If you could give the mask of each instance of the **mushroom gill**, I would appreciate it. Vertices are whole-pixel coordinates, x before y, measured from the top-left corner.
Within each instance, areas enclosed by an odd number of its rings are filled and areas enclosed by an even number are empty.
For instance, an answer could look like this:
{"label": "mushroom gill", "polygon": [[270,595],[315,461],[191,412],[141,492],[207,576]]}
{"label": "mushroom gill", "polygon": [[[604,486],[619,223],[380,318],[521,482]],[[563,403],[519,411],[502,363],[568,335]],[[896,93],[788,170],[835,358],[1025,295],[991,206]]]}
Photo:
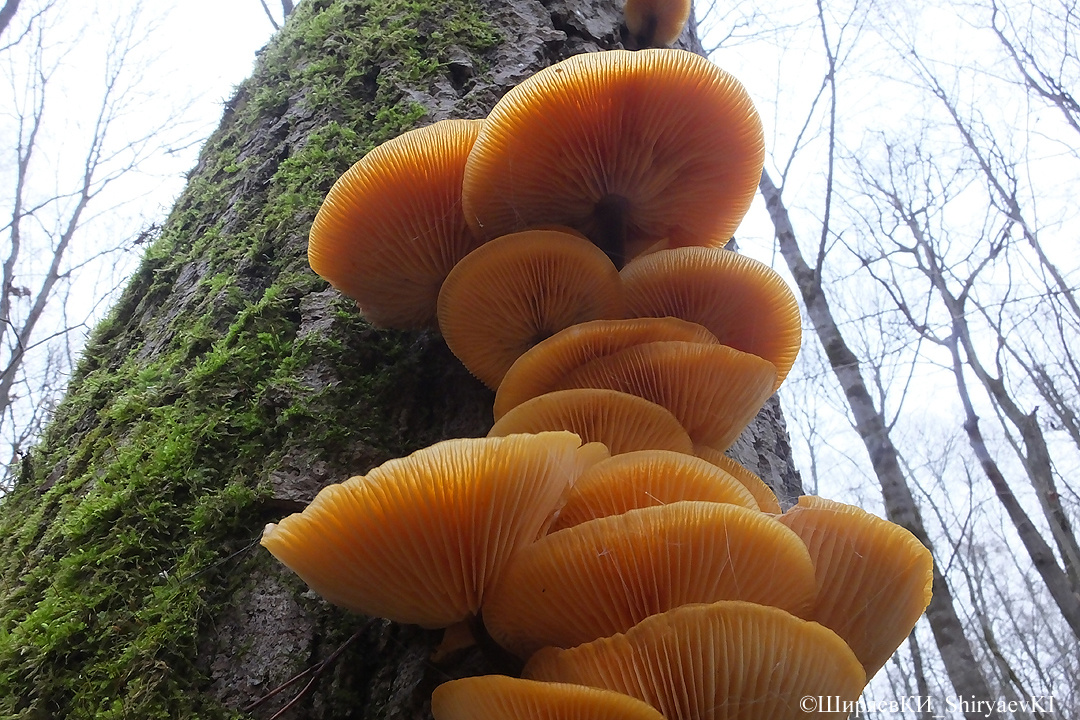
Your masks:
{"label": "mushroom gill", "polygon": [[[623,633],[564,650],[552,647],[539,651],[525,664],[524,677],[545,681],[578,683],[614,690],[641,699],[660,711],[667,720],[805,720],[807,714],[799,702],[806,696],[835,698],[837,708],[857,700],[865,683],[865,673],[850,649],[834,632],[817,623],[802,620],[778,608],[737,601],[689,605],[650,617]],[[814,716],[823,720],[843,720],[849,713],[818,708]]]}
{"label": "mushroom gill", "polygon": [[599,320],[582,323],[566,328],[538,344],[519,357],[507,372],[497,391],[494,408],[494,416],[497,421],[508,411],[526,400],[557,389],[559,382],[569,373],[588,362],[643,343],[661,341],[678,341],[717,344],[716,337],[700,325],[671,317],[622,320]]}
{"label": "mushroom gill", "polygon": [[493,640],[523,658],[544,646],[571,647],[629,629],[647,617],[687,603],[735,599],[781,607],[796,614],[808,611],[815,593],[813,568],[808,553],[796,535],[773,518],[755,510],[724,503],[682,501],[595,519],[555,532],[518,551],[498,585],[491,591],[484,608],[483,620]]}
{"label": "mushroom gill", "polygon": [[618,455],[594,464],[578,478],[549,531],[552,532],[600,517],[621,514],[630,510],[688,500],[729,503],[757,510],[758,505],[750,491],[737,479],[722,469],[702,459],[681,453],[661,450],[643,450]]}
{"label": "mushroom gill", "polygon": [[853,506],[813,496],[803,496],[795,506],[778,518],[803,539],[814,563],[818,589],[813,609],[804,616],[831,628],[851,646],[870,678],[879,670],[909,634],[931,599],[933,562],[930,552],[906,529]]}
{"label": "mushroom gill", "polygon": [[364,316],[377,327],[419,328],[435,326],[437,297],[443,280],[457,262],[481,243],[466,223],[461,207],[461,186],[465,163],[481,125],[481,120],[445,120],[403,134],[373,149],[335,182],[319,210],[310,231],[308,253],[310,267],[333,286],[356,301]]}
{"label": "mushroom gill", "polygon": [[700,56],[680,50],[654,49],[635,52],[617,50],[576,55],[539,72],[509,91],[492,109],[467,161],[462,194],[466,218],[476,233],[486,238],[553,222],[579,229],[607,253],[618,267],[664,238],[673,246],[726,242],[746,212],[755,193],[764,158],[764,137],[761,122],[745,89],[732,76]]}
{"label": "mushroom gill", "polygon": [[530,433],[551,430],[568,430],[580,436],[584,442],[599,442],[607,446],[612,455],[643,449],[661,449],[691,454],[694,446],[682,425],[668,410],[643,398],[613,390],[589,388],[582,388],[546,393],[520,404],[495,423],[489,432],[491,437],[520,433]]}
{"label": "mushroom gill", "polygon": [[541,682],[498,675],[489,675],[457,679],[443,684],[436,688],[432,697],[432,713],[435,720],[664,720],[660,714],[646,703],[621,693],[575,684]]}
{"label": "mushroom gill", "polygon": [[576,477],[598,457],[593,447],[581,447],[580,438],[567,431],[496,438],[448,440],[386,463],[361,476],[324,488],[305,510],[266,527],[261,543],[324,598],[351,611],[434,628],[445,627],[477,614],[486,593],[498,579],[512,553],[539,537]]}
{"label": "mushroom gill", "polygon": [[607,257],[588,241],[566,232],[550,230],[532,230],[504,236],[482,245],[457,264],[447,277],[439,294],[438,315],[439,327],[449,347],[471,373],[493,389],[499,386],[506,372],[523,353],[564,328],[589,320],[619,318],[624,315],[623,291],[618,273]]}

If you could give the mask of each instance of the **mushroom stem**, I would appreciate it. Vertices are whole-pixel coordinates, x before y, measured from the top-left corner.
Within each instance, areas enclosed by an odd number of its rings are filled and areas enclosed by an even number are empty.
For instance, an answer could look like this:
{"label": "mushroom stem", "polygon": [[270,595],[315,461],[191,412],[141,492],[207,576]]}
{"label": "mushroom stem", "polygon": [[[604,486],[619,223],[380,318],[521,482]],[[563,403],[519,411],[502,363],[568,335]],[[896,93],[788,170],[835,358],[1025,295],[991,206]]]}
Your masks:
{"label": "mushroom stem", "polygon": [[640,49],[654,47],[654,42],[659,22],[659,19],[656,13],[649,13],[646,17],[643,25],[638,32],[632,35],[634,49]]}
{"label": "mushroom stem", "polygon": [[481,612],[468,620],[470,629],[482,654],[496,674],[503,674],[520,679],[524,665],[524,661],[497,643],[488,632],[484,624]]}
{"label": "mushroom stem", "polygon": [[621,269],[626,262],[627,219],[628,200],[620,195],[608,194],[599,200],[594,209],[594,216],[597,221],[596,237],[592,239],[595,243],[612,261],[616,268]]}

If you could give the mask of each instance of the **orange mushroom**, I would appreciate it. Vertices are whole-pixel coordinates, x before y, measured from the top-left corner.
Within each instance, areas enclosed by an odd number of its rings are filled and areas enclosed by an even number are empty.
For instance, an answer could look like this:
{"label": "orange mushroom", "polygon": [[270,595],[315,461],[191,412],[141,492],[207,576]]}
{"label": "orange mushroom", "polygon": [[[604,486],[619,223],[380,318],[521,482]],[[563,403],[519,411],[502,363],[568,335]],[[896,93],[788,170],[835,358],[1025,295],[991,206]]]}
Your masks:
{"label": "orange mushroom", "polygon": [[624,14],[627,28],[631,34],[632,45],[637,48],[669,46],[677,40],[688,20],[691,7],[690,0],[626,0]]}
{"label": "orange mushroom", "polygon": [[814,562],[818,589],[814,607],[805,616],[830,628],[846,641],[864,666],[868,679],[877,672],[909,634],[931,599],[933,562],[930,552],[907,530],[853,506],[812,496],[802,496],[798,503],[777,519],[797,533],[804,541]]}
{"label": "orange mushroom", "polygon": [[660,714],[646,703],[623,694],[592,687],[562,683],[548,683],[495,675],[459,679],[442,684],[434,692],[432,698],[432,713],[435,720],[664,720]]}
{"label": "orange mushroom", "polygon": [[498,387],[504,375],[518,357],[538,343],[569,326],[590,320],[623,317],[624,305],[621,283],[618,273],[608,258],[588,241],[565,232],[549,230],[533,230],[503,236],[480,247],[455,266],[444,282],[438,301],[439,326],[447,344],[468,370],[493,389]]}
{"label": "orange mushroom", "polygon": [[834,705],[812,707],[814,717],[824,720],[844,720],[850,713],[842,708],[858,699],[865,683],[865,673],[852,652],[834,632],[816,623],[802,620],[778,608],[737,601],[724,601],[706,605],[689,605],[647,618],[626,632],[569,649],[543,648],[526,663],[524,677],[550,682],[579,683],[625,693],[651,704],[668,720],[806,720],[806,705],[799,705],[804,697],[828,698]]}
{"label": "orange mushroom", "polygon": [[613,390],[584,388],[547,393],[520,404],[497,421],[489,432],[491,437],[520,433],[529,433],[550,430],[568,430],[577,434],[586,442],[602,442],[613,455],[641,449],[662,449],[691,454],[694,445],[680,423],[668,410],[643,398]]}
{"label": "orange mushroom", "polygon": [[486,592],[497,580],[512,553],[540,536],[577,475],[598,457],[595,446],[580,447],[580,439],[568,431],[511,437],[449,440],[379,466],[366,475],[324,488],[305,510],[266,527],[261,543],[324,598],[351,611],[434,628],[444,627],[477,615]]}
{"label": "orange mushroom", "polygon": [[310,232],[308,254],[311,268],[343,293],[356,300],[364,316],[377,327],[424,328],[435,324],[437,295],[445,277],[459,260],[480,244],[467,225],[461,209],[461,186],[465,161],[482,124],[481,120],[447,120],[402,134],[369,152],[334,184],[319,211]]}
{"label": "orange mushroom", "polygon": [[510,367],[498,389],[494,407],[494,416],[496,421],[512,408],[529,399],[556,389],[560,381],[573,370],[590,361],[642,343],[668,340],[717,344],[716,337],[699,325],[675,318],[668,317],[625,320],[599,320],[582,323],[566,328],[528,350]]}
{"label": "orange mushroom", "polygon": [[815,593],[814,572],[808,553],[796,535],[773,518],[758,511],[725,503],[683,501],[595,519],[555,532],[520,550],[488,597],[483,612],[484,625],[497,643],[524,658],[544,646],[570,647],[628,629],[648,616],[688,603],[735,599],[771,605],[799,614],[809,609]]}
{"label": "orange mushroom", "polygon": [[694,442],[718,448],[727,448],[753,419],[773,391],[776,368],[769,361],[724,345],[665,341],[638,345],[584,364],[567,375],[559,384],[560,389],[588,387],[613,389],[643,397],[668,409],[681,423]]}
{"label": "orange mushroom", "polygon": [[632,509],[662,505],[686,500],[730,503],[757,510],[758,505],[750,491],[736,478],[705,460],[681,453],[661,450],[643,450],[618,455],[594,464],[579,477],[550,528],[552,532],[597,518],[621,514]]}
{"label": "orange mushroom", "polygon": [[801,340],[801,315],[794,294],[783,278],[765,264],[730,251],[717,248],[686,247],[655,252],[627,265],[621,272],[625,286],[628,311],[632,317],[677,317],[700,324],[708,329],[724,344],[766,359],[776,365],[777,373],[774,389],[778,388],[788,373],[799,351]]}
{"label": "orange mushroom", "polygon": [[680,50],[654,49],[635,52],[617,50],[576,55],[537,73],[506,94],[492,109],[467,161],[463,189],[463,205],[467,220],[477,234],[486,238],[554,222],[581,230],[620,266],[662,239],[674,246],[725,243],[752,203],[764,159],[764,131],[751,99],[735,78],[700,56]]}

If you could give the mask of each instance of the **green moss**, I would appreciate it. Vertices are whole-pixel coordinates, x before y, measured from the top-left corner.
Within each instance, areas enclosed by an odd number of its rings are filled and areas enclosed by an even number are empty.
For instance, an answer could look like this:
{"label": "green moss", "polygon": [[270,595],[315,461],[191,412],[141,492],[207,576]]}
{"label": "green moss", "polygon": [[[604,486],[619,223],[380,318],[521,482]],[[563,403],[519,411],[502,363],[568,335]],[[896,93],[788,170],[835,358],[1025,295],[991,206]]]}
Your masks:
{"label": "green moss", "polygon": [[238,715],[210,697],[200,654],[213,617],[234,595],[257,560],[249,551],[224,564],[220,561],[250,544],[268,518],[269,478],[289,447],[312,448],[333,463],[360,440],[387,457],[407,451],[423,439],[404,436],[390,408],[401,387],[420,376],[425,350],[414,335],[372,332],[342,300],[328,316],[335,332],[301,331],[301,301],[326,285],[307,270],[303,247],[308,223],[333,180],[366,151],[414,124],[425,111],[401,92],[403,86],[423,87],[442,70],[454,46],[473,53],[482,68],[482,52],[499,40],[470,0],[371,0],[364,2],[308,0],[268,49],[207,146],[168,222],[109,319],[94,332],[72,386],[12,493],[0,503],[0,718],[230,718]]}

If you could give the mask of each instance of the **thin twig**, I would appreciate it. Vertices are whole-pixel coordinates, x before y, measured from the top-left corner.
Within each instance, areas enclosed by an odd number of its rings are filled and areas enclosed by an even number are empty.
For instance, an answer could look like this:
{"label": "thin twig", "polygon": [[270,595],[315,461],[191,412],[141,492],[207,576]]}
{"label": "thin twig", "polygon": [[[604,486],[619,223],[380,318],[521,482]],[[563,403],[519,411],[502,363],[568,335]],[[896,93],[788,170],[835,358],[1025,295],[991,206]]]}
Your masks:
{"label": "thin twig", "polygon": [[311,691],[316,680],[324,674],[343,652],[368,628],[366,626],[358,630],[329,656],[321,662],[302,671],[275,688],[271,690],[242,709],[242,712],[250,712],[305,677],[310,676],[308,683],[283,707],[268,720],[276,720],[284,713],[293,707]]}

